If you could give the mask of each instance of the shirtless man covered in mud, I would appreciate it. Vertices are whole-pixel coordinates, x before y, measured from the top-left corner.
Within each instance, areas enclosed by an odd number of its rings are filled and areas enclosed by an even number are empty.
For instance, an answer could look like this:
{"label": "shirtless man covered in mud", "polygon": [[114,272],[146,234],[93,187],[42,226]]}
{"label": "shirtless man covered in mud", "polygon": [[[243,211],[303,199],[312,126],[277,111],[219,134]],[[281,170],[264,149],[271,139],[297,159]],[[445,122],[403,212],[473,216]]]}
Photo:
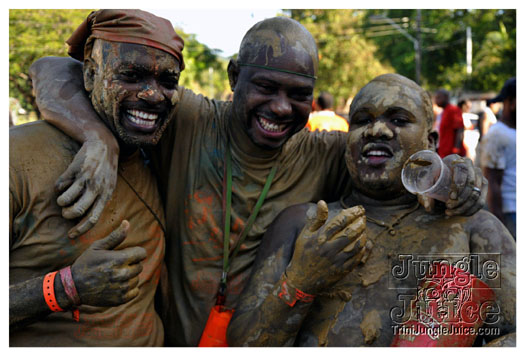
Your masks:
{"label": "shirtless man covered in mud", "polygon": [[[425,345],[442,346],[472,345],[475,336],[461,336],[453,340],[444,336],[422,340],[410,335],[407,325],[421,328],[439,325],[451,327],[466,322],[481,335],[488,334],[487,339],[515,332],[515,243],[506,228],[489,212],[482,210],[470,217],[446,216],[441,210],[429,215],[418,203],[416,197],[405,190],[400,179],[404,162],[414,153],[426,149],[435,150],[437,135],[432,129],[432,103],[429,95],[415,83],[399,75],[387,74],[376,78],[364,87],[355,98],[350,109],[350,130],[347,142],[346,161],[353,184],[352,192],[326,207],[324,202],[294,206],[283,211],[268,229],[261,244],[248,287],[244,290],[228,331],[228,339],[232,345],[365,346],[421,346]],[[363,208],[366,212],[366,237],[373,246],[369,255],[351,272],[332,287],[326,288],[334,274],[312,268],[305,262],[304,250],[298,250],[296,240],[306,244],[321,240],[326,244],[333,242],[334,229],[318,227],[346,209],[356,211]],[[446,293],[446,288],[433,288],[437,295],[429,296],[429,285],[443,287],[443,280],[431,280],[432,272],[427,266],[448,260],[454,267],[447,271],[454,277],[458,267],[476,277],[461,285],[456,278],[448,288],[456,294]],[[357,221],[348,228],[357,233],[365,228]],[[481,286],[480,279],[492,289],[473,289]],[[431,315],[432,324],[417,315]],[[321,253],[317,257],[322,260],[331,257]],[[416,305],[409,302],[417,293]]]}
{"label": "shirtless man covered in mud", "polygon": [[[172,309],[167,310],[166,336],[168,345],[198,345],[210,312],[219,301],[226,310],[233,308],[246,283],[264,232],[280,211],[290,205],[323,199],[334,201],[348,189],[349,177],[344,158],[346,134],[333,132],[310,133],[303,129],[309,117],[318,65],[317,47],[311,34],[298,22],[283,16],[260,21],[248,31],[241,42],[238,58],[229,62],[228,71],[231,87],[234,93],[232,103],[212,100],[180,87],[173,121],[155,149],[149,152],[156,171],[167,217],[166,262],[173,291],[168,296]],[[96,177],[103,177],[110,181],[115,169],[115,154],[110,137],[97,128],[91,137],[79,137],[84,149],[75,159],[76,165],[65,174],[66,181],[85,188],[84,195],[70,194],[67,183],[61,186],[65,191],[62,204],[74,207],[75,217],[81,216],[87,211],[86,224],[82,223],[71,232],[74,236],[98,219],[97,211],[112,190],[110,184],[100,184]],[[82,100],[80,64],[54,57],[44,73],[35,76],[48,75],[56,78],[56,88],[36,93],[41,105],[50,107],[57,114],[45,118],[72,135],[81,127],[98,119]],[[477,209],[483,204],[483,199],[468,199],[473,187],[458,186],[458,199],[450,201],[450,213],[463,214],[472,208]],[[347,252],[334,251],[341,258],[332,260],[331,268],[344,271],[352,265],[354,254],[349,252],[353,247],[364,248],[348,239],[340,239],[341,248],[350,248]],[[79,95],[68,101],[60,97],[62,83],[68,83],[70,92],[76,84]],[[363,213],[355,214],[345,211],[340,214],[347,216],[341,222],[343,227],[363,217]],[[253,215],[253,224],[249,228],[249,222],[266,184],[269,188],[258,214]],[[68,107],[87,107],[81,115],[72,115]],[[231,209],[227,208],[228,187],[231,187]],[[230,228],[226,228],[227,209],[231,213]],[[310,253],[311,263],[317,263],[317,257]],[[317,247],[309,244],[306,249],[312,251]],[[90,194],[92,199],[82,199],[85,194]],[[239,243],[244,231],[245,241]],[[472,180],[477,173],[470,171]],[[94,200],[93,210],[88,209]]]}

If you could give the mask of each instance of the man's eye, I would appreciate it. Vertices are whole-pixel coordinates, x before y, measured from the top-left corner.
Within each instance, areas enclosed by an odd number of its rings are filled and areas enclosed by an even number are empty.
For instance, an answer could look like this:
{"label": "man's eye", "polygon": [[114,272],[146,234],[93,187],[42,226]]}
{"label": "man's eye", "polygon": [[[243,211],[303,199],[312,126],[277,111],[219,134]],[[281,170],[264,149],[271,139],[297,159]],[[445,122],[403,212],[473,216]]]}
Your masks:
{"label": "man's eye", "polygon": [[120,72],[119,75],[120,79],[127,82],[134,83],[138,81],[139,81],[140,77],[139,73],[132,71],[126,71],[124,72]]}
{"label": "man's eye", "polygon": [[362,114],[356,114],[358,115],[354,115],[351,121],[353,124],[362,125],[367,124],[371,122],[371,117],[370,115]]}
{"label": "man's eye", "polygon": [[406,125],[409,121],[406,117],[402,116],[395,116],[391,118],[391,122],[397,126],[402,126]]}
{"label": "man's eye", "polygon": [[268,94],[272,93],[274,91],[274,87],[270,85],[262,83],[255,83],[257,90],[263,93]]}
{"label": "man's eye", "polygon": [[289,96],[293,99],[299,101],[311,101],[312,99],[312,93],[310,92],[295,92],[297,93],[293,93]]}
{"label": "man's eye", "polygon": [[167,89],[174,89],[177,87],[178,83],[178,78],[165,78],[160,80],[160,84]]}

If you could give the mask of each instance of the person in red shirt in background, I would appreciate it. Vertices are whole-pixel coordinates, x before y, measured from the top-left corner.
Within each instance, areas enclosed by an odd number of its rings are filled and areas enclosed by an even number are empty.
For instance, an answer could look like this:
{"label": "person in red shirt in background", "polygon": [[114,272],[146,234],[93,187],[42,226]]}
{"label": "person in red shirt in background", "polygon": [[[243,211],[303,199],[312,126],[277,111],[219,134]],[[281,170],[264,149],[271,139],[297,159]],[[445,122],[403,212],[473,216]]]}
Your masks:
{"label": "person in red shirt in background", "polygon": [[440,89],[436,93],[434,100],[436,104],[443,109],[441,116],[441,121],[439,127],[439,140],[438,153],[442,158],[451,154],[457,154],[461,156],[466,156],[466,150],[463,143],[464,124],[463,123],[462,112],[460,108],[450,103],[448,90]]}
{"label": "person in red shirt in background", "polygon": [[333,109],[333,96],[327,92],[321,92],[313,106],[313,111],[310,115],[309,120],[306,126],[310,131],[320,130],[319,131],[325,130],[328,131],[341,131],[348,132],[349,125],[346,119],[336,114]]}

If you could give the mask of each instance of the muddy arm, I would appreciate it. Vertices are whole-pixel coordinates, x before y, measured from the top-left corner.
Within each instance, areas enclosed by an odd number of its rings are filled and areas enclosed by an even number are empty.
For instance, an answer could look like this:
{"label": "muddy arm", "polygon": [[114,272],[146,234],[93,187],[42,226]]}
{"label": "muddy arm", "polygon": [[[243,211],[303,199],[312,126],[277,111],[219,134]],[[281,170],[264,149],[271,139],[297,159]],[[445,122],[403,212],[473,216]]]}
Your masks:
{"label": "muddy arm", "polygon": [[[43,283],[44,275],[15,285],[10,285],[9,290],[9,321],[10,331],[14,331],[43,318],[50,314],[51,312],[43,297]],[[70,309],[71,304],[67,298],[59,276],[57,274],[54,281],[56,301],[65,310]]]}
{"label": "muddy arm", "polygon": [[480,255],[480,259],[487,254],[492,254],[485,259],[492,260],[497,260],[494,266],[499,265],[499,274],[494,274],[494,268],[487,270],[483,269],[482,277],[492,288],[496,295],[496,308],[493,310],[492,317],[485,321],[485,327],[495,328],[499,328],[499,335],[490,335],[485,337],[489,341],[499,336],[502,336],[516,331],[516,244],[512,236],[501,222],[491,214],[485,211],[481,211],[472,217],[469,223],[471,228],[470,241],[470,245],[471,253]]}
{"label": "muddy arm", "polygon": [[280,290],[279,282],[288,265],[292,255],[295,241],[305,222],[306,206],[287,208],[274,221],[265,234],[259,248],[250,279],[241,296],[228,329],[228,346],[280,346],[292,344],[304,318],[307,314],[311,304],[300,302],[291,307],[278,297]]}
{"label": "muddy arm", "polygon": [[48,57],[37,60],[31,67],[30,71],[37,104],[45,120],[57,127],[69,136],[82,143],[82,147],[67,170],[59,178],[56,183],[56,189],[63,194],[58,197],[57,202],[63,209],[63,217],[69,219],[84,217],[68,234],[72,238],[86,232],[98,221],[104,207],[111,197],[116,184],[119,149],[118,143],[111,132],[99,118],[92,106],[87,93],[84,89],[83,82],[82,63],[69,58],[53,57]]}
{"label": "muddy arm", "polygon": [[[139,295],[138,282],[138,276],[142,269],[141,261],[146,257],[146,251],[141,247],[130,247],[116,251],[112,250],[126,238],[129,224],[126,220],[120,227],[104,238],[96,241],[78,257],[71,267],[71,272],[80,300],[81,304],[95,306],[115,306],[125,303]],[[43,318],[51,313],[50,309],[44,299],[43,285],[44,275],[26,281],[10,285],[9,292],[9,315],[10,331],[16,330]],[[73,307],[73,303],[68,299],[61,281],[60,273],[56,273],[54,280],[55,298],[60,308],[66,311]]]}
{"label": "muddy arm", "polygon": [[366,239],[365,235],[366,219],[363,208],[359,206],[335,212],[332,218],[328,220],[328,207],[324,201],[320,201],[316,206],[312,204],[295,206],[283,211],[272,224],[264,236],[249,283],[243,292],[228,331],[228,343],[233,346],[291,346],[316,295],[329,290],[342,278],[347,275],[360,260],[365,252]]}

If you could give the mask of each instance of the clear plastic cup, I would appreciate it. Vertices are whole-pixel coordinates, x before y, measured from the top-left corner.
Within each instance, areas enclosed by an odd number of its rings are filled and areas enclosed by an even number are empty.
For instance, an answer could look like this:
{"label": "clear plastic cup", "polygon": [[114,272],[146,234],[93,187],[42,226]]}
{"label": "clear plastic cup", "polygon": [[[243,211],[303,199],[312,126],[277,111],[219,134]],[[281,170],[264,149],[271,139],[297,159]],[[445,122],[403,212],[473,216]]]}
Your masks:
{"label": "clear plastic cup", "polygon": [[402,182],[404,186],[410,193],[423,195],[445,202],[448,200],[451,183],[451,174],[449,169],[443,162],[437,153],[429,150],[423,150],[412,155],[405,163],[402,170]]}

